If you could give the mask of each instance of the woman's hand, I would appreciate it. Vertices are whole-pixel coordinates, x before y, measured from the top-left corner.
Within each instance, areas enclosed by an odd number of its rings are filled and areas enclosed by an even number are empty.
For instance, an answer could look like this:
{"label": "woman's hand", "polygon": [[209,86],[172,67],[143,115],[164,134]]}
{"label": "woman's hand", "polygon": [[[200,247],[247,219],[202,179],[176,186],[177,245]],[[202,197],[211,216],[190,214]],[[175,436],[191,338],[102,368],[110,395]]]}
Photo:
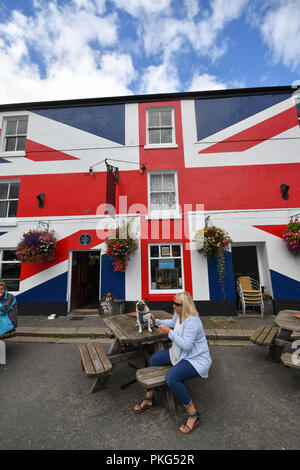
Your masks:
{"label": "woman's hand", "polygon": [[155,323],[155,319],[156,321],[155,315],[152,313],[150,313],[151,318],[153,322],[154,325]]}
{"label": "woman's hand", "polygon": [[158,328],[160,333],[164,334],[168,334],[170,330],[170,328],[166,325],[160,325]]}

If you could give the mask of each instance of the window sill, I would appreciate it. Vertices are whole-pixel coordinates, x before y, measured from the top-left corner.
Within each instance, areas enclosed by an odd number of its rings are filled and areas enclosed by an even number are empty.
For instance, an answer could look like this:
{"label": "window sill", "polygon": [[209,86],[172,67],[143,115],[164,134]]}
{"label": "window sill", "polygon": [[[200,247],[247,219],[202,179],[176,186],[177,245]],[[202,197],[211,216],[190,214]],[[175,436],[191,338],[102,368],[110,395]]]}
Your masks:
{"label": "window sill", "polygon": [[17,226],[17,218],[13,217],[9,218],[0,218],[0,227],[3,226]]}
{"label": "window sill", "polygon": [[7,151],[5,152],[0,152],[0,157],[3,158],[19,157],[23,157],[26,156],[26,152],[24,151],[17,151],[11,152]]}
{"label": "window sill", "polygon": [[184,290],[183,288],[179,288],[177,289],[163,289],[153,290],[149,290],[149,294],[153,295],[158,294],[156,295],[163,294],[175,294],[183,292]]}
{"label": "window sill", "polygon": [[178,146],[179,145],[170,143],[171,144],[148,144],[144,146],[144,148],[145,150],[150,149],[156,149],[173,148],[178,148]]}
{"label": "window sill", "polygon": [[170,219],[181,219],[182,217],[182,215],[178,212],[164,212],[160,211],[158,212],[152,212],[145,216],[146,219],[149,220]]}

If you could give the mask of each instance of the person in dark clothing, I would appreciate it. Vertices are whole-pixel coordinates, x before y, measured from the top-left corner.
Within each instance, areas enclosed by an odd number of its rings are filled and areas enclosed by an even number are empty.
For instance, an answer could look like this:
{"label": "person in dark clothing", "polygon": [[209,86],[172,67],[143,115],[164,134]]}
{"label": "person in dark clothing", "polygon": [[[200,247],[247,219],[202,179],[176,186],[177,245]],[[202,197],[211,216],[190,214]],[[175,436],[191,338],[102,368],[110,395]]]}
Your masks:
{"label": "person in dark clothing", "polygon": [[9,293],[7,290],[6,284],[0,280],[0,337],[6,333],[14,330],[17,326],[18,321],[17,310],[17,303],[15,298],[13,294]]}

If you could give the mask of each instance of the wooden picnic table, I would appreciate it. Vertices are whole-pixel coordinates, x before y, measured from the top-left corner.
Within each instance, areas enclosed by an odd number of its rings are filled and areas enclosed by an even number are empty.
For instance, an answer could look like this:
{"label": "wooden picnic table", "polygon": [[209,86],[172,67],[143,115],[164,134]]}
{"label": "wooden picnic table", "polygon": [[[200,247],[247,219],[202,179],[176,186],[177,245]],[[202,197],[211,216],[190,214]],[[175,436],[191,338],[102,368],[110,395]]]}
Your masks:
{"label": "wooden picnic table", "polygon": [[[136,318],[130,314],[123,314],[119,315],[114,315],[103,320],[105,324],[112,332],[116,339],[117,344],[115,349],[117,353],[117,346],[120,349],[128,349],[126,348],[137,349],[142,348],[153,344],[154,350],[159,350],[164,349],[165,342],[170,340],[169,339],[166,334],[160,333],[157,327],[152,326],[152,333],[148,332],[147,328],[143,329],[142,333],[139,333],[136,324]],[[172,315],[171,314],[161,310],[153,310],[151,311],[157,319],[171,319]]]}
{"label": "wooden picnic table", "polygon": [[292,345],[291,336],[294,331],[300,331],[300,319],[295,317],[295,315],[300,314],[300,311],[292,310],[282,310],[277,315],[274,320],[275,324],[279,326],[280,330],[274,340],[270,345],[269,356],[274,362],[280,362],[281,354],[292,351]]}

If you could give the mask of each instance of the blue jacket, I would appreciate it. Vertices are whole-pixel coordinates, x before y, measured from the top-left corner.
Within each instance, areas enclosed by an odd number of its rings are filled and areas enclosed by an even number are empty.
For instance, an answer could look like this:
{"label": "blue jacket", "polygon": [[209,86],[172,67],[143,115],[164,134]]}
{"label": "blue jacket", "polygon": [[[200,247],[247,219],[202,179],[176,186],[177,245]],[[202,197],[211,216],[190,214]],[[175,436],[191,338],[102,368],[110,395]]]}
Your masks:
{"label": "blue jacket", "polygon": [[17,325],[17,303],[15,297],[6,290],[4,296],[1,298],[0,296],[0,336],[6,333],[15,329]]}
{"label": "blue jacket", "polygon": [[191,363],[201,377],[207,378],[209,369],[212,362],[210,356],[209,349],[205,335],[202,323],[199,317],[195,316],[185,319],[181,324],[177,335],[175,334],[172,328],[174,328],[176,321],[176,315],[175,313],[173,319],[167,320],[162,320],[156,319],[155,324],[157,326],[162,325],[166,325],[172,329],[170,331],[167,336],[178,345],[180,349],[179,354],[179,360],[185,359]]}

